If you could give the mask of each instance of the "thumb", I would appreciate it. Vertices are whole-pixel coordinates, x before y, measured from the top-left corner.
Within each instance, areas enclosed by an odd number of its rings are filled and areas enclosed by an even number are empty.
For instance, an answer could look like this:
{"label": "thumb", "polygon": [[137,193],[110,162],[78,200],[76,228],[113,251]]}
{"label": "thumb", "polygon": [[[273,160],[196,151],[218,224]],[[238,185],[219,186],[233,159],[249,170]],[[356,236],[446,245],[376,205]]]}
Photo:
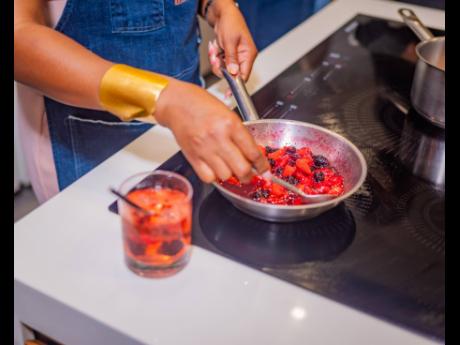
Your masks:
{"label": "thumb", "polygon": [[229,73],[233,75],[237,75],[238,74],[240,69],[239,67],[237,51],[237,40],[233,41],[229,40],[229,41],[224,42],[224,47],[225,59],[226,67]]}

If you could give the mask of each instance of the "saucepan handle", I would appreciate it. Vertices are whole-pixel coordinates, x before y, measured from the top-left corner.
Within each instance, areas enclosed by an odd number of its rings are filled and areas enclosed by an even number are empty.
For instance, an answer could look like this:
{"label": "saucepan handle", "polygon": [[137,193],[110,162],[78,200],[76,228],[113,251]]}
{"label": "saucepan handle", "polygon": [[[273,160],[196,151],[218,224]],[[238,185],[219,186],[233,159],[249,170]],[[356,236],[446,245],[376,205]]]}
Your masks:
{"label": "saucepan handle", "polygon": [[401,8],[397,11],[401,16],[406,24],[418,37],[422,41],[431,40],[434,36],[429,29],[425,26],[411,9],[405,8]]}
{"label": "saucepan handle", "polygon": [[237,102],[238,107],[241,115],[244,121],[251,121],[259,119],[256,109],[249,94],[247,90],[244,82],[239,75],[235,76],[231,75],[225,68],[221,68],[224,77],[229,85],[234,96]]}

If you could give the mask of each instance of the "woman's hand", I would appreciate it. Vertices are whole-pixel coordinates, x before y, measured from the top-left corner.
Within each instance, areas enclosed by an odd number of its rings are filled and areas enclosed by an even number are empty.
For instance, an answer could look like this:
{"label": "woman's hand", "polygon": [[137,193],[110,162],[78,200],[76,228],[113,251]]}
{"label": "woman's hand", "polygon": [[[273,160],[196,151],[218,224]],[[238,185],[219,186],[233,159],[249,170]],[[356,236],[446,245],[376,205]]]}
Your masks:
{"label": "woman's hand", "polygon": [[252,167],[256,168],[257,172],[262,173],[269,169],[269,163],[259,149],[252,136],[242,123],[238,116],[216,98],[198,86],[173,79],[170,79],[168,86],[163,90],[158,100],[155,115],[156,120],[161,124],[171,129],[184,154],[201,180],[209,184],[217,179],[225,180],[234,175],[244,182],[248,182],[252,176]]}
{"label": "woman's hand", "polygon": [[210,61],[213,73],[222,78],[220,67],[220,61],[216,57],[217,51],[219,47],[223,49],[225,57],[225,63],[228,71],[234,75],[240,74],[245,82],[249,77],[254,61],[257,55],[257,49],[243,17],[233,0],[214,0],[208,11],[206,18],[211,26],[213,26],[216,34],[218,47],[214,43],[210,43],[209,50]]}

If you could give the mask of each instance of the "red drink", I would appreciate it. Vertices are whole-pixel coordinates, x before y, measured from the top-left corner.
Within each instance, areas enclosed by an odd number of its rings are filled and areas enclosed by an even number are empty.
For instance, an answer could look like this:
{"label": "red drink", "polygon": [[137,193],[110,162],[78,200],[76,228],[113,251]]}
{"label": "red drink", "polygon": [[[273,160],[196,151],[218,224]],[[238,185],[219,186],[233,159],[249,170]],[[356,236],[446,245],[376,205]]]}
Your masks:
{"label": "red drink", "polygon": [[123,202],[119,201],[123,232],[125,259],[128,266],[134,272],[143,276],[154,277],[162,277],[171,275],[182,269],[188,261],[191,241],[191,194],[179,190],[166,187],[162,188],[155,186],[131,191],[126,195],[128,199],[145,209],[145,212],[138,210]]}

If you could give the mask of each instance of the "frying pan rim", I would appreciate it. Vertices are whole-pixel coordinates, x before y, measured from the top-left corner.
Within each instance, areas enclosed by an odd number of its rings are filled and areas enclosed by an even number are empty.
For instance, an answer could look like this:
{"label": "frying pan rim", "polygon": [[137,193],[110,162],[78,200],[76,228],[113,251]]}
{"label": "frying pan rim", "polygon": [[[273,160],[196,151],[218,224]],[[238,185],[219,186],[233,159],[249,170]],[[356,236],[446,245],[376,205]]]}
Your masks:
{"label": "frying pan rim", "polygon": [[349,140],[337,133],[317,125],[306,122],[302,122],[294,120],[278,119],[263,119],[259,120],[247,121],[243,122],[244,126],[260,123],[274,123],[278,124],[281,123],[310,128],[314,128],[318,130],[326,133],[347,144],[357,156],[362,169],[360,177],[353,187],[346,193],[336,198],[329,200],[312,204],[296,205],[283,205],[265,204],[251,200],[251,199],[242,197],[226,189],[216,182],[211,183],[222,193],[229,195],[233,198],[246,203],[259,207],[263,207],[269,209],[301,210],[318,208],[334,204],[338,204],[352,195],[359,189],[366,179],[368,169],[366,160],[360,150]]}
{"label": "frying pan rim", "polygon": [[433,42],[440,41],[444,41],[445,43],[445,36],[436,36],[438,37],[434,37],[431,39],[419,42],[416,46],[416,48],[415,48],[418,59],[430,66],[441,72],[445,73],[445,69],[446,68],[442,69],[430,62],[424,57],[422,55],[419,50],[424,46]]}

